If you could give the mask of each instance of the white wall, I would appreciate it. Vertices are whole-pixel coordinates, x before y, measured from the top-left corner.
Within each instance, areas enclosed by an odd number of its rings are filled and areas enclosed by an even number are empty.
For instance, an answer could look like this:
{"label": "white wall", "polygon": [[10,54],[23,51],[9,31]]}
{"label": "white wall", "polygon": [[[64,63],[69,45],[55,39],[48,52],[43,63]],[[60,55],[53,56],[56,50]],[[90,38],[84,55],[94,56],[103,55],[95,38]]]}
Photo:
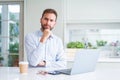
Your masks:
{"label": "white wall", "polygon": [[64,33],[63,28],[63,16],[62,12],[63,14],[62,10],[63,12],[62,7],[63,7],[62,4],[62,0],[23,0],[25,1],[24,3],[25,11],[24,9],[25,13],[25,17],[24,28],[24,35],[26,35],[26,34],[40,29],[40,18],[44,9],[48,8],[52,8],[57,10],[56,11],[58,12],[58,18],[56,26],[54,29],[54,32],[55,34],[63,39],[63,31]]}
{"label": "white wall", "polygon": [[66,15],[68,20],[87,20],[85,19],[90,20],[94,19],[96,20],[107,19],[105,20],[114,19],[120,19],[120,9],[119,11],[120,7],[120,0],[67,0],[66,2],[67,8],[66,6],[67,13]]}

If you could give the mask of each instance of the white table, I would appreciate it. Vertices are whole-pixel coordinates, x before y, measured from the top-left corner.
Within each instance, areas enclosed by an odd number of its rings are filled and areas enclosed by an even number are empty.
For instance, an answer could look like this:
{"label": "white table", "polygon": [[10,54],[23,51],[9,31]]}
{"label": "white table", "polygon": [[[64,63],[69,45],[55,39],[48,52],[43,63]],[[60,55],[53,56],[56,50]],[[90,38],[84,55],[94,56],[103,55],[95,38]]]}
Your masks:
{"label": "white table", "polygon": [[0,67],[0,80],[120,80],[120,68],[114,68],[116,69],[108,68],[103,68],[97,69],[93,72],[86,73],[82,74],[74,75],[47,75],[49,74],[45,75],[42,75],[38,74],[40,75],[36,74],[36,73],[41,70],[47,70],[49,69],[41,68],[29,68],[28,74],[27,75],[23,75],[19,73],[19,68],[17,67]]}

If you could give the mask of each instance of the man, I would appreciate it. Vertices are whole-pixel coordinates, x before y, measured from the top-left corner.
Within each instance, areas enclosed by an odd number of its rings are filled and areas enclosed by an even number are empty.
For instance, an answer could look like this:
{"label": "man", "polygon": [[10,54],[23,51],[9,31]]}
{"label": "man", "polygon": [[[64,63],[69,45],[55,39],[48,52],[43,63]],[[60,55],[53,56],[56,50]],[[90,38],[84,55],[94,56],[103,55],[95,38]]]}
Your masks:
{"label": "man", "polygon": [[57,12],[53,9],[46,9],[45,11],[44,9],[42,16],[40,20],[41,26],[40,30],[37,31],[26,35],[25,40],[25,44],[27,55],[28,61],[30,65],[30,66],[43,67],[66,67],[65,55],[64,52],[63,47],[62,40],[56,36],[52,33],[52,30],[55,26],[57,18]]}

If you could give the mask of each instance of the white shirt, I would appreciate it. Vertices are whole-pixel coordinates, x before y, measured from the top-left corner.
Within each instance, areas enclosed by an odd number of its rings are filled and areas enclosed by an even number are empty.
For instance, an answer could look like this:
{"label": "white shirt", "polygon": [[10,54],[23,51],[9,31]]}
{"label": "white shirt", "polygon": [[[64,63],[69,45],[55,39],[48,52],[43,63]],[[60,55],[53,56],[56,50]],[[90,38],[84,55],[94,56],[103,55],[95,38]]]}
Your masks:
{"label": "white shirt", "polygon": [[30,65],[31,66],[37,66],[40,62],[41,61],[45,60],[46,62],[46,67],[66,67],[65,55],[64,52],[62,40],[56,36],[52,34],[51,35],[47,40],[46,43],[41,43],[40,40],[43,33],[39,30],[39,31],[34,32],[26,35],[25,40],[25,46],[27,54],[27,58]]}

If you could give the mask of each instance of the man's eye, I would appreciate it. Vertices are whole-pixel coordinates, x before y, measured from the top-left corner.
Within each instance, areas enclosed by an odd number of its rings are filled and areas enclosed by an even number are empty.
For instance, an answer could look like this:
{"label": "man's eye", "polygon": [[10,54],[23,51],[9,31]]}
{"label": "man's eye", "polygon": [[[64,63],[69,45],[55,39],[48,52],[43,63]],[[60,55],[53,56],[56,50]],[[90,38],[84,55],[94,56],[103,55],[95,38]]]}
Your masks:
{"label": "man's eye", "polygon": [[52,22],[53,22],[53,20],[49,20]]}
{"label": "man's eye", "polygon": [[44,18],[44,20],[49,20],[46,18]]}

